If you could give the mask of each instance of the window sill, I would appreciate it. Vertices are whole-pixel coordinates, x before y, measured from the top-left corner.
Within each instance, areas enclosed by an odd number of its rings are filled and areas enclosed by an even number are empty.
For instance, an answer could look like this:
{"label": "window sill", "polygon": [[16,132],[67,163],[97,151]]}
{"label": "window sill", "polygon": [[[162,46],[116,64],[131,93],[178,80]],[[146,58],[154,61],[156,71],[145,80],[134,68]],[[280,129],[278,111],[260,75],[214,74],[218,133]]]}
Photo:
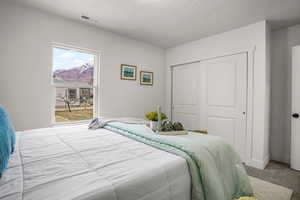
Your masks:
{"label": "window sill", "polygon": [[91,120],[83,120],[83,121],[67,122],[54,122],[50,124],[50,127],[54,127],[67,126],[83,125],[87,124],[85,125],[88,125],[89,124]]}

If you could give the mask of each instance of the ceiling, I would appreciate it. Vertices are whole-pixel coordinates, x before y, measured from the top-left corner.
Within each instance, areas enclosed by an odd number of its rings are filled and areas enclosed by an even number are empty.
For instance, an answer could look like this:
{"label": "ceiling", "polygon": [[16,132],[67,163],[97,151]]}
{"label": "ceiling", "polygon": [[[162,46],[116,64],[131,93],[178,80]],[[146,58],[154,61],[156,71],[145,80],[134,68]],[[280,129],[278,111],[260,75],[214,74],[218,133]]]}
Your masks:
{"label": "ceiling", "polygon": [[[273,29],[275,29],[300,23],[300,0],[15,0],[15,1],[48,11],[59,15],[95,25],[113,32],[150,43],[164,48],[176,46],[176,45],[233,29],[266,19],[270,21]],[[81,19],[81,15],[85,15],[91,17],[90,21]]]}

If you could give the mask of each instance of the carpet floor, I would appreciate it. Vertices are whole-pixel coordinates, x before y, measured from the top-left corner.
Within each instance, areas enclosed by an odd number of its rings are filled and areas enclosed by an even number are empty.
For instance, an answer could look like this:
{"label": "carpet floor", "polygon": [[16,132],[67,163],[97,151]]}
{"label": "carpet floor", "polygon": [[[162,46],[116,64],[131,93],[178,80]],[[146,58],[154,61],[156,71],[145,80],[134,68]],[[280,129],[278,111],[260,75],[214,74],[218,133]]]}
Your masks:
{"label": "carpet floor", "polygon": [[249,176],[255,177],[268,182],[282,186],[289,189],[293,190],[292,200],[300,200],[300,171],[297,171],[290,168],[289,165],[282,163],[274,161],[270,161],[270,162],[264,170],[257,169],[252,167],[246,166],[246,169]]}

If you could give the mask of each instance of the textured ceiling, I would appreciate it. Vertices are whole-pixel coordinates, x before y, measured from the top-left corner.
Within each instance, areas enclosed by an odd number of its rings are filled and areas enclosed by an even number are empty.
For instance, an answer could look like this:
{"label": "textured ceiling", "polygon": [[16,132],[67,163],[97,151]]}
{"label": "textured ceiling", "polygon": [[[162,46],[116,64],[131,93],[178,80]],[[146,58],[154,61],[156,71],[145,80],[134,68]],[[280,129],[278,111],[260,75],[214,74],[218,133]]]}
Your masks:
{"label": "textured ceiling", "polygon": [[92,18],[92,24],[108,30],[156,45],[162,47],[171,47],[186,42],[202,38],[207,36],[226,31],[266,19],[270,21],[273,29],[275,29],[300,23],[300,0],[15,0],[15,1],[48,11],[66,17],[79,20],[87,24],[79,17],[84,14]]}

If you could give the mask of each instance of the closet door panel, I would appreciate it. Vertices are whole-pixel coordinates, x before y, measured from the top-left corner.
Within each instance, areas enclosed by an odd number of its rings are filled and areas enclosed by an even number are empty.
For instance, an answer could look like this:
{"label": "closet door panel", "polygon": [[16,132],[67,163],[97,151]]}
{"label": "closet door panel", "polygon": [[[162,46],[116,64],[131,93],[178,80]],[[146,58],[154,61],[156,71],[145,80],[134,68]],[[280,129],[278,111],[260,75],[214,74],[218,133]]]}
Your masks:
{"label": "closet door panel", "polygon": [[173,96],[172,115],[173,121],[178,121],[182,122],[187,129],[198,129],[200,125],[199,113],[200,111],[199,105],[200,106],[199,100],[200,96],[199,81],[200,81],[199,74],[199,63],[195,63],[176,67],[173,68]]}
{"label": "closet door panel", "polygon": [[232,145],[242,158],[245,158],[246,130],[246,112],[247,100],[246,96],[247,92],[247,54],[240,54],[236,55],[223,57],[201,62],[201,67],[205,74],[201,80],[201,84],[205,88],[203,93],[201,93],[201,98],[205,99],[202,107],[204,111],[202,114],[202,118],[206,121],[208,134],[219,136],[225,139],[228,143]]}

